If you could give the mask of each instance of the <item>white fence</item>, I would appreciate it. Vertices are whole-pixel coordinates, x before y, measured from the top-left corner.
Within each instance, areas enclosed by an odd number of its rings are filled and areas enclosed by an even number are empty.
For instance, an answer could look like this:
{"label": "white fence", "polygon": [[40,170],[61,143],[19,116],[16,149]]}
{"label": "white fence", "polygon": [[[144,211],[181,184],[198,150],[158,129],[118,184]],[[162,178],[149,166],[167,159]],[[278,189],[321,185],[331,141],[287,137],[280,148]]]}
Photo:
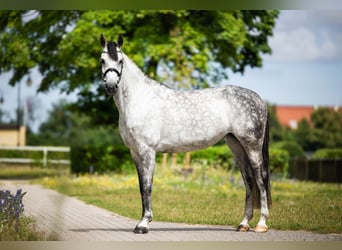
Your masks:
{"label": "white fence", "polygon": [[[63,147],[41,146],[22,146],[18,147],[0,146],[0,150],[4,150],[23,151],[39,151],[43,152],[43,157],[40,162],[42,162],[44,167],[49,163],[54,164],[70,164],[70,160],[66,159],[62,159],[58,160],[48,159],[48,152],[70,152],[70,147]],[[6,158],[0,158],[0,163],[15,163],[28,164],[33,163],[38,161],[36,159],[24,158],[8,158],[4,157]]]}

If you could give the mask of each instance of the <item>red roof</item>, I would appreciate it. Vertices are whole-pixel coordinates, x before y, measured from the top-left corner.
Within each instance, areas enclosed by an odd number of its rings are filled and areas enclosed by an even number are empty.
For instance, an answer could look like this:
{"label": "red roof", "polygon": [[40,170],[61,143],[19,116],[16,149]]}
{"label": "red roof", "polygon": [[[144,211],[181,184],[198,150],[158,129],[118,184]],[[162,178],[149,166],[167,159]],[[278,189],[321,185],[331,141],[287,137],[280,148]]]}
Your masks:
{"label": "red roof", "polygon": [[[310,117],[312,112],[317,108],[313,106],[300,106],[280,105],[276,105],[275,110],[280,123],[285,126],[292,128],[297,128],[298,123],[301,119],[305,118],[308,121],[310,121]],[[336,109],[336,107],[330,107],[328,108]],[[340,108],[337,109],[340,111]]]}
{"label": "red roof", "polygon": [[280,123],[285,126],[293,128],[296,128],[296,125],[301,119],[306,118],[309,122],[310,120],[310,116],[313,111],[314,111],[314,107],[312,106],[276,106],[276,113],[278,117]]}

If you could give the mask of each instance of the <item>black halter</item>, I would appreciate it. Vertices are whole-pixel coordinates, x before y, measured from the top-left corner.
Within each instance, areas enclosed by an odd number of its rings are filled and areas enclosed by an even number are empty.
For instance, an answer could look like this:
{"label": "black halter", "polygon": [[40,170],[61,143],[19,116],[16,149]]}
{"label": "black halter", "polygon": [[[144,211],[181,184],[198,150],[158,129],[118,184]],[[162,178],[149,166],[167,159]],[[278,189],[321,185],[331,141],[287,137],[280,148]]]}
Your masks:
{"label": "black halter", "polygon": [[[109,68],[103,73],[102,78],[104,79],[107,73],[110,72],[114,72],[116,73],[118,77],[118,80],[116,84],[117,86],[121,80],[123,67],[123,60],[122,58],[119,62],[119,63],[121,66],[120,71],[116,70],[118,69],[113,68]],[[104,51],[101,53],[109,53],[105,51]],[[120,51],[116,51],[120,53],[122,52]]]}

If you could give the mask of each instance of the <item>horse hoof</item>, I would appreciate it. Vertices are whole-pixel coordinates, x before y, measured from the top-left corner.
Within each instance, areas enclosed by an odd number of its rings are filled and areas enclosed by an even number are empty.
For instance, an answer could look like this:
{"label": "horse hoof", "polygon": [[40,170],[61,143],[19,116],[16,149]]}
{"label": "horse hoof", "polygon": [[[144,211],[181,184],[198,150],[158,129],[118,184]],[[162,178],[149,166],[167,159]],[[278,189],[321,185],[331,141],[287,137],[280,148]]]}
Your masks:
{"label": "horse hoof", "polygon": [[237,231],[240,232],[248,232],[249,230],[249,226],[247,225],[242,225],[242,224],[238,226]]}
{"label": "horse hoof", "polygon": [[144,234],[148,233],[149,230],[148,227],[139,227],[137,226],[134,230],[133,232],[136,234]]}
{"label": "horse hoof", "polygon": [[263,233],[268,231],[268,227],[265,225],[257,225],[254,230],[255,233]]}

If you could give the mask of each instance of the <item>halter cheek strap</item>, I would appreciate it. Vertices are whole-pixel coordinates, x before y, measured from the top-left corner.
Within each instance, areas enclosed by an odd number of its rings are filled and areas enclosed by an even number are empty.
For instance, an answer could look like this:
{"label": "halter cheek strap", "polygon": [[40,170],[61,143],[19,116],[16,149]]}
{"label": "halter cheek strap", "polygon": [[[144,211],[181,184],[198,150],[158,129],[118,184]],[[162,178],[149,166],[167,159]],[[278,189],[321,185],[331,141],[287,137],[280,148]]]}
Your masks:
{"label": "halter cheek strap", "polygon": [[[120,71],[116,70],[118,69],[113,68],[109,68],[103,73],[102,77],[105,78],[108,72],[115,72],[117,74],[118,78],[116,85],[118,85],[121,80],[123,67],[123,60],[120,60],[119,63],[121,66]],[[104,51],[103,51],[102,53],[109,53]],[[121,51],[117,51],[120,53],[121,53]]]}

